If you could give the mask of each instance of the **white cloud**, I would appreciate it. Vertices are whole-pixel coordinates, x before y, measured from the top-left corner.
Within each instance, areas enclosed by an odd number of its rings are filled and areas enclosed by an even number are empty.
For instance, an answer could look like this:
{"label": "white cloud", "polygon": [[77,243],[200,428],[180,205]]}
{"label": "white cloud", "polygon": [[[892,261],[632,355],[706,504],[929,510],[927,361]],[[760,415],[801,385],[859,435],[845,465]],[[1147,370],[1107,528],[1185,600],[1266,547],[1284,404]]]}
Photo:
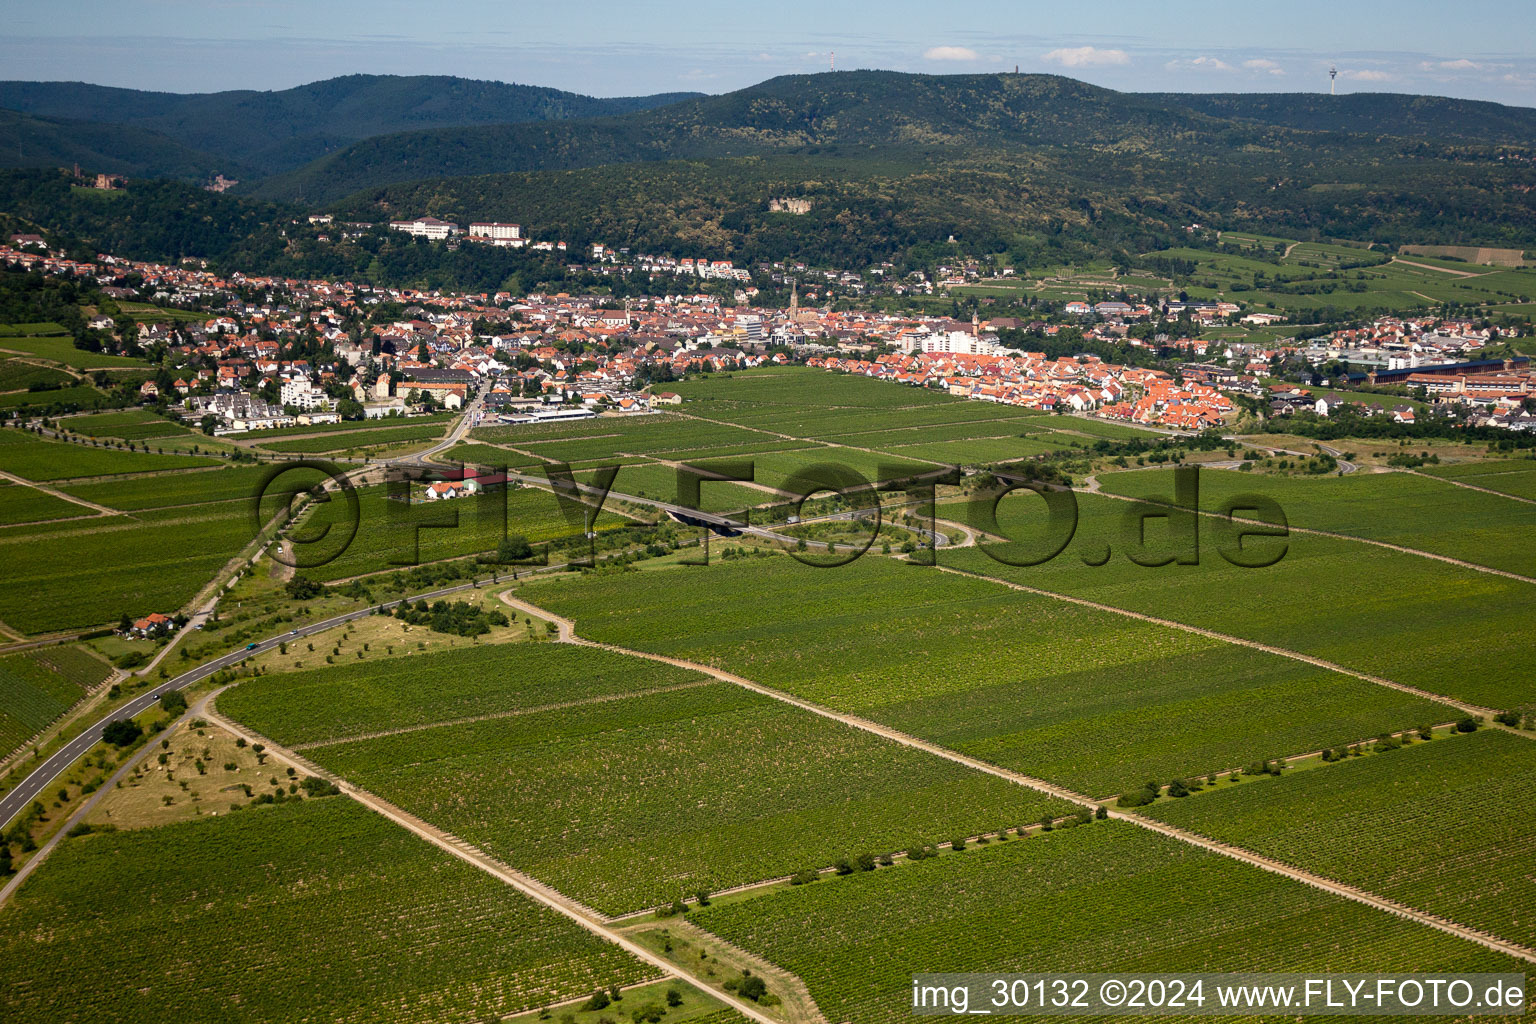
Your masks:
{"label": "white cloud", "polygon": [[1257,58],[1244,61],[1242,67],[1250,71],[1266,73],[1275,76],[1283,76],[1286,72],[1277,62],[1267,59]]}
{"label": "white cloud", "polygon": [[932,47],[925,51],[923,55],[924,59],[932,61],[976,61],[980,59],[976,51],[966,47],[945,45]]}
{"label": "white cloud", "polygon": [[1339,72],[1340,76],[1350,80],[1370,82],[1383,82],[1393,80],[1395,76],[1387,72],[1378,70],[1347,70]]}
{"label": "white cloud", "polygon": [[1464,58],[1460,59],[1436,62],[1433,66],[1439,69],[1444,70],[1460,71],[1467,70],[1482,70],[1484,65],[1467,59]]}
{"label": "white cloud", "polygon": [[1173,60],[1164,65],[1166,70],[1172,71],[1185,70],[1208,71],[1219,71],[1224,72],[1233,70],[1231,65],[1216,57],[1201,56],[1190,60]]}
{"label": "white cloud", "polygon": [[1090,46],[1074,48],[1064,48],[1051,51],[1044,55],[1044,60],[1068,67],[1082,67],[1130,64],[1130,59],[1124,51],[1116,49],[1100,49]]}

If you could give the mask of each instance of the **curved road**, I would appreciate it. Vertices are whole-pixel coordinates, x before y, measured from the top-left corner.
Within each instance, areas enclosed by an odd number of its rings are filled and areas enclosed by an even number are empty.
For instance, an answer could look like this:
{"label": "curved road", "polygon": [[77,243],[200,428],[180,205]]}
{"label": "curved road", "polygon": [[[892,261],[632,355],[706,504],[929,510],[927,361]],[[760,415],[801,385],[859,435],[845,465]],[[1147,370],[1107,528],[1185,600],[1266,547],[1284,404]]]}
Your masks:
{"label": "curved road", "polygon": [[[0,829],[5,826],[41,794],[45,792],[81,757],[98,743],[108,722],[116,719],[132,717],[150,708],[167,692],[180,689],[234,665],[248,657],[268,651],[285,641],[318,633],[344,623],[376,613],[382,605],[392,605],[399,602],[389,601],[335,616],[259,642],[251,647],[242,648],[200,665],[151,689],[92,725],[39,765],[13,790],[0,799]],[[470,581],[401,599],[416,600],[431,599],[465,590],[491,581],[487,580]],[[564,564],[540,568],[541,572],[564,568]]]}

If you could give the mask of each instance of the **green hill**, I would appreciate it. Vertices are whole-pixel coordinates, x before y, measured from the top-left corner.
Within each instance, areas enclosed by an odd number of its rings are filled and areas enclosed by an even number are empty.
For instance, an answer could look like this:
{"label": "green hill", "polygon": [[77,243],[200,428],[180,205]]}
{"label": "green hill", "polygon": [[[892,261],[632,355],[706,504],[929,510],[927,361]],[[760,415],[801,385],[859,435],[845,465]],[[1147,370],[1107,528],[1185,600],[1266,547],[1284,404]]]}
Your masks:
{"label": "green hill", "polygon": [[[595,98],[554,89],[441,76],[351,75],[278,91],[235,91],[201,94],[177,94],[105,87],[76,82],[0,81],[0,106],[38,117],[110,124],[147,130],[213,155],[227,167],[238,165],[266,173],[293,168],[368,136],[423,128],[618,115],[675,102],[697,94],[680,93],[643,97]],[[9,154],[0,151],[0,160],[11,166]]]}
{"label": "green hill", "polygon": [[1362,93],[1334,96],[1318,93],[1256,93],[1248,94],[1143,94],[1142,98],[1154,103],[1178,106],[1211,116],[1306,131],[1342,132],[1528,147],[1536,137],[1536,109],[1506,106],[1497,103],[1428,96],[1381,93]]}
{"label": "green hill", "polygon": [[66,167],[77,163],[89,171],[140,176],[203,178],[218,170],[240,170],[230,163],[192,148],[162,134],[142,127],[38,117],[0,108],[0,164],[12,167]]}

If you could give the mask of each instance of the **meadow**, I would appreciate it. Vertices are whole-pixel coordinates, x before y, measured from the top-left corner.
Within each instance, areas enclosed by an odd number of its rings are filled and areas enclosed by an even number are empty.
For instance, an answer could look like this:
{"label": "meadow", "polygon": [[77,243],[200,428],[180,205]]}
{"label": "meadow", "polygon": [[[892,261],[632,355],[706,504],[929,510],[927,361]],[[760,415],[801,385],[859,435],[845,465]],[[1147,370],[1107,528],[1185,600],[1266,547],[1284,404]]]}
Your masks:
{"label": "meadow", "polygon": [[654,976],[654,970],[490,877],[342,797],[237,812],[153,829],[100,834],[67,840],[45,870],[30,878],[0,915],[0,1003],[9,1019],[188,1022],[273,1022],[305,1019],[451,1024],[484,1019],[590,993],[596,985],[627,984]]}
{"label": "meadow", "polygon": [[56,646],[0,657],[0,757],[9,754],[51,723],[83,697],[88,690],[106,679],[112,669],[105,662],[76,647]]}
{"label": "meadow", "polygon": [[[1037,821],[1044,813],[1069,814],[1067,803],[727,684],[698,680],[696,674],[674,670],[658,680],[681,688],[586,703],[309,749],[305,756],[606,913],[622,913],[795,872],[867,853],[879,854]],[[501,647],[504,676],[526,679],[548,658],[525,665],[521,655],[553,644]]]}
{"label": "meadow", "polygon": [[829,1020],[895,1024],[912,1018],[912,975],[933,972],[1122,972],[1241,971],[1352,972],[1519,971],[1521,963],[1456,938],[1121,822],[1097,822],[1086,826],[778,891],[752,900],[716,903],[689,916],[706,929],[800,976]]}
{"label": "meadow", "polygon": [[715,664],[831,709],[854,713],[969,754],[1098,797],[1123,792],[1147,780],[1203,774],[1435,720],[1445,721],[1451,709],[1279,657],[1191,634],[872,555],[836,569],[814,569],[787,557],[640,573],[532,583],[524,590],[528,601],[574,619],[583,637]]}
{"label": "meadow", "polygon": [[[1536,506],[1451,485],[1426,476],[1406,473],[1357,473],[1339,477],[1300,478],[1258,475],[1227,470],[1201,470],[1201,508],[1214,513],[1239,496],[1258,494],[1278,502],[1292,525],[1350,535],[1416,549],[1529,576],[1536,576],[1536,551],[1528,542],[1536,523]],[[1107,492],[1152,500],[1168,500],[1173,493],[1172,470],[1140,470],[1099,475],[1100,487]]]}
{"label": "meadow", "polygon": [[[1536,613],[1536,597],[1531,584],[1348,540],[1295,532],[1283,541],[1248,539],[1245,549],[1284,557],[1260,569],[1230,564],[1216,549],[1225,544],[1214,520],[1201,516],[1200,564],[1145,567],[1128,558],[1127,518],[1161,509],[1082,493],[1075,495],[1079,514],[1075,536],[1064,553],[1044,564],[1026,567],[1007,566],[975,548],[941,552],[942,563],[976,573],[1269,644],[1490,708],[1500,708],[1531,701],[1536,655],[1522,637]],[[998,510],[1002,528],[1014,537],[1037,538],[1042,529],[1037,500],[1010,498]],[[1154,519],[1147,530],[1146,557],[1167,557],[1166,526]],[[964,519],[973,507],[967,502],[940,505],[942,515]]]}

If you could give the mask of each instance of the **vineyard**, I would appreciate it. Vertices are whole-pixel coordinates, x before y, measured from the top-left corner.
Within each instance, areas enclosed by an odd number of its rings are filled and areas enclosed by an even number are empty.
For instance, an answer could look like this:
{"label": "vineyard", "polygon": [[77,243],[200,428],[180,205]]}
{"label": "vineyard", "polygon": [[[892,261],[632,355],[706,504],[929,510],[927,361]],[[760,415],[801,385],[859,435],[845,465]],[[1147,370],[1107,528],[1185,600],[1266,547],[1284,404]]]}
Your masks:
{"label": "vineyard", "polygon": [[1517,460],[1478,462],[1434,467],[1426,467],[1424,471],[1432,475],[1536,501],[1536,462],[1523,459]]}
{"label": "vineyard", "polygon": [[7,483],[0,483],[0,525],[12,525],[45,521],[76,516],[95,515],[95,511],[23,485]]}
{"label": "vineyard", "polygon": [[217,465],[215,460],[202,457],[128,452],[44,439],[15,430],[0,430],[0,460],[7,471],[34,481],[45,482],[67,479]]}
{"label": "vineyard", "polygon": [[[726,684],[713,683],[316,748],[305,752],[323,766],[607,913],[621,913],[832,863],[864,853],[883,853],[1035,821],[1045,814],[1071,811],[1066,803]],[[515,679],[533,672],[545,659],[524,666],[521,657],[536,646],[503,647],[505,671]],[[674,683],[697,678],[674,669]]]}
{"label": "vineyard", "polygon": [[6,585],[0,589],[0,620],[25,633],[114,623],[124,611],[136,617],[157,611],[170,615],[199,591],[254,535],[249,511],[241,501],[189,509],[168,509],[140,513],[135,519],[126,516],[85,519],[10,529],[0,535],[0,559],[6,566]]}
{"label": "vineyard", "polygon": [[[814,569],[784,557],[690,571],[621,575],[529,586],[528,600],[575,620],[580,634],[590,638],[716,664],[832,709],[855,713],[975,756],[1097,796],[1108,796],[1146,780],[1206,773],[1418,724],[1450,710],[1413,697],[1261,652],[956,576],[868,557],[837,569]],[[793,614],[763,614],[763,609],[794,609]]]}
{"label": "vineyard", "polygon": [[[249,500],[255,497],[261,484],[272,472],[269,466],[255,467],[236,467],[205,471],[181,472],[70,485],[60,488],[67,493],[108,507],[129,511],[224,501]],[[277,486],[293,485],[298,480],[285,472]]]}
{"label": "vineyard", "polygon": [[703,676],[597,649],[525,643],[514,652],[498,646],[401,657],[389,662],[388,673],[369,663],[265,676],[246,681],[219,697],[220,711],[279,741],[289,745],[338,740],[386,730],[553,706],[703,680]]}
{"label": "vineyard", "polygon": [[[1291,534],[1283,559],[1261,570],[1231,565],[1218,554],[1214,521],[1202,518],[1201,564],[1146,568],[1126,558],[1122,528],[1132,504],[1089,494],[1076,495],[1079,518],[1075,538],[1059,558],[1035,567],[1010,567],[973,548],[941,553],[943,563],[991,576],[1271,644],[1488,707],[1504,707],[1530,698],[1525,680],[1536,674],[1536,651],[1524,638],[1525,625],[1536,619],[1536,589],[1529,584],[1378,547],[1315,535]],[[1039,500],[1007,499],[998,512],[1003,530],[1022,538],[1039,537],[1041,526],[1029,519]],[[1468,651],[1476,651],[1480,664],[1501,666],[1498,672],[1466,672]],[[941,504],[941,515],[965,518],[969,504]],[[1107,543],[1113,551],[1107,564],[1086,566],[1084,557],[1102,558]],[[1147,531],[1156,552],[1161,527]]]}
{"label": "vineyard", "polygon": [[1536,949],[1536,922],[1529,911],[1536,899],[1536,882],[1530,867],[1536,860],[1536,811],[1530,799],[1530,781],[1536,777],[1536,742],[1506,733],[1486,730],[1471,735],[1432,741],[1259,784],[1155,805],[1150,812],[1159,818],[1365,889]]}
{"label": "vineyard", "polygon": [[129,411],[69,417],[60,421],[60,428],[68,432],[98,438],[103,437],[127,440],[139,440],[165,437],[190,433],[189,428],[177,423],[170,422],[154,412],[142,410]]}
{"label": "vineyard", "polygon": [[1073,972],[1091,968],[1107,972],[1245,971],[1350,972],[1518,971],[1523,964],[1463,941],[1123,823],[1100,823],[890,869],[852,875],[697,911],[695,923],[801,977],[829,1020],[877,1024],[910,1020],[912,975],[931,972]]}
{"label": "vineyard", "polygon": [[[1536,552],[1527,541],[1536,524],[1536,506],[1406,473],[1360,474],[1312,479],[1265,476],[1222,470],[1204,470],[1200,476],[1202,509],[1214,512],[1239,495],[1260,494],[1279,502],[1291,525],[1346,534],[1422,550],[1525,575],[1536,575]],[[1101,475],[1103,490],[1140,498],[1168,501],[1173,492],[1171,470],[1147,470]]]}
{"label": "vineyard", "polygon": [[332,799],[245,810],[226,817],[71,839],[0,913],[0,1002],[8,1019],[178,1022],[389,1021],[450,1024],[515,1012],[590,992],[596,985],[627,984],[653,975],[651,969],[507,887],[348,800]]}
{"label": "vineyard", "polygon": [[[350,430],[291,440],[260,441],[260,446],[269,451],[299,454],[319,454],[339,452],[367,446],[431,440],[442,436],[447,425],[443,422],[425,422],[408,426],[386,427],[370,430]],[[326,427],[312,428],[312,432],[326,429]]]}
{"label": "vineyard", "polygon": [[[358,489],[359,514],[357,535],[345,552],[322,566],[305,571],[312,578],[326,581],[439,560],[494,551],[505,534],[521,534],[531,543],[581,535],[583,507],[576,509],[574,522],[567,519],[555,496],[548,491],[530,487],[486,491],[472,496],[434,503],[420,501],[419,492],[409,505],[389,498],[383,485]],[[347,503],[335,500],[315,506],[296,530],[295,537],[313,536],[328,523],[346,521]],[[594,529],[601,530],[629,521],[605,511],[595,519]]]}
{"label": "vineyard", "polygon": [[45,727],[85,695],[87,690],[102,682],[111,670],[107,664],[77,648],[56,646],[0,658],[0,757],[9,754]]}

